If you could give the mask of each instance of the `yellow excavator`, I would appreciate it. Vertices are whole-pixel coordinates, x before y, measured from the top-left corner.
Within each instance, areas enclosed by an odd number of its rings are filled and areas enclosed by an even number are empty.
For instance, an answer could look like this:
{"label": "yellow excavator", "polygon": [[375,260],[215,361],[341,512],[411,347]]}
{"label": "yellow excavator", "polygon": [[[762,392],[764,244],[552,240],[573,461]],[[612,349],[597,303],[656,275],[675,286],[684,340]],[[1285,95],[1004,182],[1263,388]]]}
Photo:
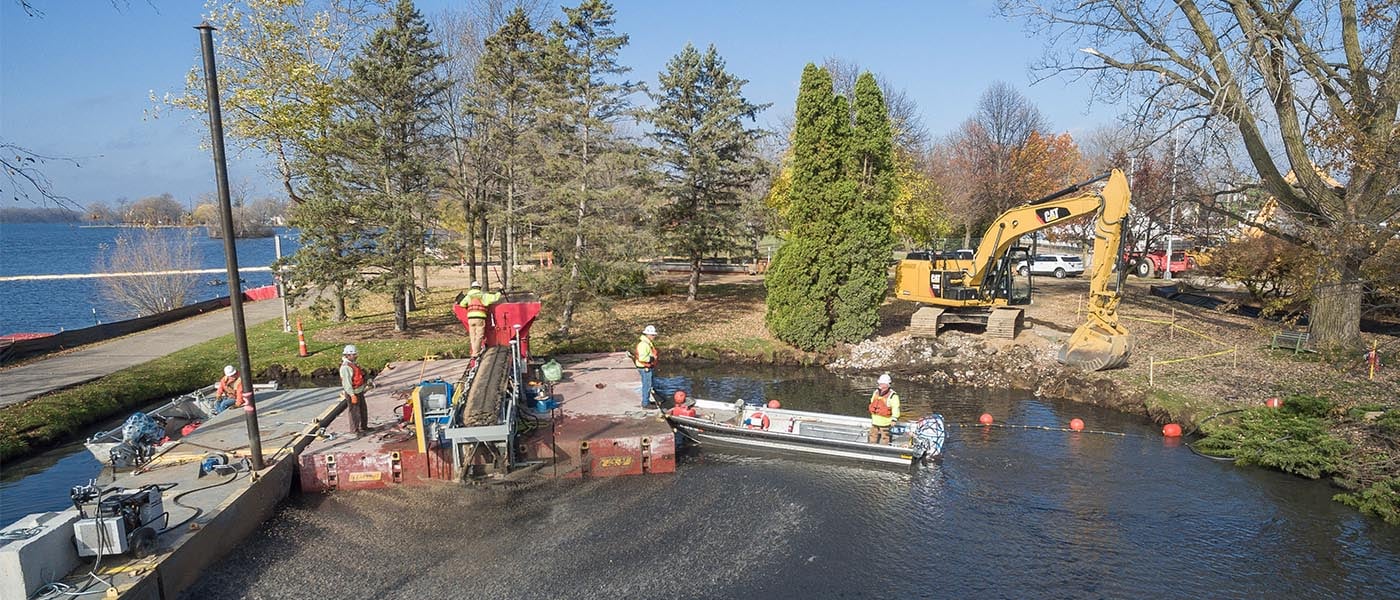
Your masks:
{"label": "yellow excavator", "polygon": [[[1120,324],[1116,310],[1122,294],[1109,288],[1117,258],[1121,255],[1122,235],[1131,195],[1124,173],[1116,169],[1026,204],[1012,208],[999,216],[986,231],[972,258],[946,257],[901,261],[896,269],[896,298],[923,304],[911,318],[910,335],[935,338],[941,326],[951,323],[985,325],[987,336],[1014,338],[1021,325],[1024,313],[1016,306],[1030,304],[1030,277],[1017,277],[1017,265],[1030,259],[1028,248],[1016,246],[1021,237],[1082,215],[1096,214],[1087,322],[1079,326],[1058,354],[1060,362],[1093,370],[1102,370],[1125,367],[1134,345],[1132,336]],[[1108,180],[1101,188],[1094,184]]]}

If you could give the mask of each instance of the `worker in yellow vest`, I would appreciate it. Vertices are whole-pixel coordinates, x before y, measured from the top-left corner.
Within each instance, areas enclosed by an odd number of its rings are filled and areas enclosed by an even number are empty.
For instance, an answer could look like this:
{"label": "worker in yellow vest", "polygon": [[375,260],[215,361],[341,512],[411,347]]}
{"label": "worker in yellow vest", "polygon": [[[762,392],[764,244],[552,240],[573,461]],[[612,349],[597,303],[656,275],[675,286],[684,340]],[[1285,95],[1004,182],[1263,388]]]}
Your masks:
{"label": "worker in yellow vest", "polygon": [[482,291],[480,282],[472,281],[469,289],[458,303],[467,309],[468,325],[472,358],[477,358],[482,348],[489,316],[488,308],[502,297],[499,293],[491,293]]}
{"label": "worker in yellow vest", "polygon": [[641,408],[646,408],[654,402],[652,391],[653,385],[653,370],[657,362],[657,353],[653,342],[658,333],[654,325],[647,325],[644,329],[633,354],[634,365],[638,370],[641,377]]}
{"label": "worker in yellow vest", "polygon": [[892,443],[891,428],[892,424],[900,418],[900,403],[898,394],[890,388],[891,378],[888,374],[882,374],[878,379],[877,388],[873,393],[868,407],[871,417],[871,426],[868,437],[868,443],[889,445]]}

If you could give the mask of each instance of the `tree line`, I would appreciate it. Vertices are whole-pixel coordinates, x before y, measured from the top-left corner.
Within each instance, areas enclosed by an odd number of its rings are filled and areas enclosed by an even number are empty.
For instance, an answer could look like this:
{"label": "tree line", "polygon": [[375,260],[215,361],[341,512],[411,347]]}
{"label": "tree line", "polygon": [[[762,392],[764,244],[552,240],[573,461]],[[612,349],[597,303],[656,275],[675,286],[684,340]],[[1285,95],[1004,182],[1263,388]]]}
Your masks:
{"label": "tree line", "polygon": [[[1270,196],[1281,199],[1297,228],[1260,227],[1312,255],[1312,274],[1294,273],[1315,314],[1356,316],[1373,258],[1393,233],[1394,173],[1394,135],[1382,126],[1394,101],[1383,47],[1396,31],[1388,12],[1343,3],[1339,20],[1311,3],[1292,17],[1263,6],[1194,20],[1190,2],[1156,12],[1112,3],[1004,2],[1005,13],[1067,36],[1088,36],[1100,46],[1074,49],[1066,59],[1052,42],[1042,73],[1088,73],[1102,78],[1104,95],[1130,108],[1123,123],[1072,137],[1054,128],[1014,86],[993,82],[959,128],[931,140],[912,100],[892,83],[836,58],[805,70],[797,114],[772,133],[755,127],[759,111],[714,48],[683,47],[651,86],[634,80],[618,58],[629,37],[615,30],[611,4],[590,0],[552,15],[538,2],[489,1],[427,19],[407,0],[388,8],[368,0],[228,0],[214,3],[229,138],[271,157],[304,247],[288,264],[299,293],[324,289],[334,319],[366,291],[393,297],[397,328],[405,329],[435,247],[460,248],[461,259],[489,288],[542,290],[561,316],[559,331],[567,334],[578,306],[595,296],[637,294],[647,281],[640,259],[666,254],[684,256],[692,265],[687,297],[696,297],[701,259],[728,251],[758,255],[758,242],[770,234],[782,240],[770,286],[769,327],[800,347],[821,347],[860,335],[874,317],[844,308],[875,286],[874,257],[892,246],[968,245],[998,213],[1115,166],[1129,171],[1135,192],[1129,246],[1141,250],[1187,239],[1209,247],[1236,237]],[[1235,49],[1279,45],[1279,52],[1321,81],[1307,96],[1256,69],[1269,55],[1237,53],[1220,65],[1194,45],[1172,51],[1177,34],[1203,39],[1241,38]],[[878,91],[889,130],[889,154],[873,158],[858,131],[873,114],[857,106]],[[1169,66],[1115,57],[1144,35]],[[1354,342],[1355,328],[1327,317],[1317,338]],[[202,111],[199,71],[191,70],[189,93],[174,103]],[[1086,242],[1093,232],[1072,223],[1047,235]],[[1302,22],[1353,24],[1366,34],[1352,39],[1335,27],[1295,28]],[[1244,101],[1263,90],[1287,101],[1270,108]],[[803,273],[789,271],[799,256],[831,262]],[[1298,106],[1328,113],[1296,128]],[[784,277],[821,292],[784,295]],[[823,245],[803,242],[804,232],[833,231]],[[847,207],[866,218],[858,225],[837,221]],[[1339,172],[1342,182],[1330,187],[1314,173]],[[1325,43],[1331,63],[1304,52]],[[1344,74],[1334,69],[1346,56],[1359,58]],[[791,322],[776,305],[808,314]],[[517,268],[530,263],[553,265],[535,272]]]}
{"label": "tree line", "polygon": [[[697,292],[700,259],[733,248],[745,206],[761,201],[756,186],[765,173],[756,118],[762,108],[743,98],[744,80],[729,72],[717,49],[685,46],[670,61],[652,89],[626,78],[630,69],[617,60],[629,37],[614,31],[614,8],[602,0],[587,0],[550,20],[533,4],[483,3],[470,13],[448,13],[431,22],[406,0],[378,13],[373,2],[277,2],[256,0],[218,4],[209,16],[220,31],[219,49],[229,137],[272,156],[290,202],[290,223],[301,230],[302,246],[286,263],[293,294],[323,290],[333,319],[344,319],[347,304],[366,292],[387,294],[393,301],[396,329],[406,329],[435,247],[446,247],[443,230],[450,231],[473,275],[490,287],[510,290],[529,286],[559,304],[560,332],[567,334],[578,306],[592,296],[638,292],[647,274],[639,259],[664,251],[682,255],[695,267],[689,286],[691,299]],[[189,93],[175,103],[195,110],[203,107],[193,71]],[[527,262],[549,262],[527,282],[515,281]],[[648,93],[654,106],[643,109],[634,102],[639,93]]]}

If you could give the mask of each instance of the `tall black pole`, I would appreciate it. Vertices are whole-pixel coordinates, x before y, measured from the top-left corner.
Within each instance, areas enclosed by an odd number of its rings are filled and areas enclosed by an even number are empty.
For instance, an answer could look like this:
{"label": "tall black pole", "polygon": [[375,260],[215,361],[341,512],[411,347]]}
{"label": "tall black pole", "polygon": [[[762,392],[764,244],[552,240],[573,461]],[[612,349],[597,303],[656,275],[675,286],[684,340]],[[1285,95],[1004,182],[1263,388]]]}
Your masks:
{"label": "tall black pole", "polygon": [[215,28],[206,21],[195,28],[200,31],[204,66],[212,147],[226,258],[229,290],[235,337],[239,359],[239,371],[242,383],[244,407],[250,447],[252,468],[257,471],[264,468],[259,429],[252,386],[251,369],[242,304],[242,299],[226,163],[224,139],[212,34]]}

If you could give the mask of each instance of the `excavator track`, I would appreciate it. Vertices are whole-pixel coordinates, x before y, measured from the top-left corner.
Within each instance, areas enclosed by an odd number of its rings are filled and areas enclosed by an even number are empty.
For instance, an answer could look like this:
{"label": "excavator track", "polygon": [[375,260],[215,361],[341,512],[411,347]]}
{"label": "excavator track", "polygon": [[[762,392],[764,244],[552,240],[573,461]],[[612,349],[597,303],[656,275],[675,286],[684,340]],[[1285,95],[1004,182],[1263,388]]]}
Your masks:
{"label": "excavator track", "polygon": [[985,335],[988,337],[1014,340],[1022,326],[1023,314],[1022,309],[1010,308],[994,308],[988,317]]}
{"label": "excavator track", "polygon": [[941,324],[941,317],[945,311],[941,308],[926,306],[918,309],[911,317],[909,332],[912,337],[929,338],[936,338]]}

